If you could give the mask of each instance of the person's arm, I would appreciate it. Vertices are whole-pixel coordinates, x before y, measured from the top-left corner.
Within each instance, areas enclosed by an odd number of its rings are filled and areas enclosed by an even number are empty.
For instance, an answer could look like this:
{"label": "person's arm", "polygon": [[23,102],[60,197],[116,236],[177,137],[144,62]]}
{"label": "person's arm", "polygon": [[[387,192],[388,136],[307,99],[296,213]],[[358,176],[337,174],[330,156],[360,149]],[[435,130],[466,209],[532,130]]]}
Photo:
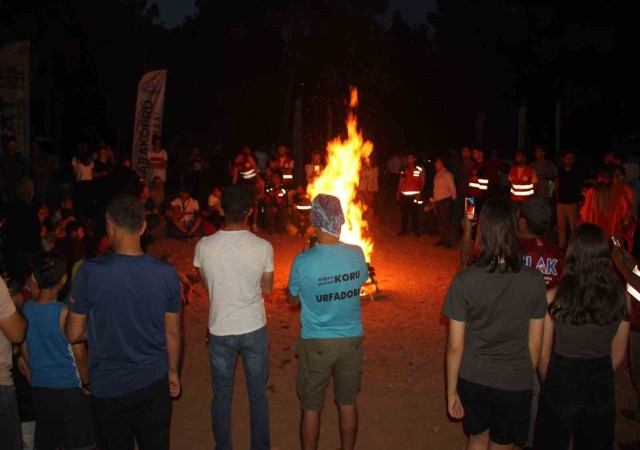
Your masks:
{"label": "person's arm", "polygon": [[[83,393],[87,395],[91,392],[90,391],[88,386],[90,382],[88,363],[88,353],[84,342],[72,343],[72,351],[82,386]],[[65,305],[61,312],[59,320],[59,326],[62,333],[65,333],[66,324],[68,320],[68,309]]]}
{"label": "person's arm", "polygon": [[450,195],[453,200],[455,200],[457,195],[456,187],[454,179],[453,174],[449,173],[449,175],[447,179]]}
{"label": "person's arm", "polygon": [[459,270],[466,268],[471,264],[472,254],[472,246],[471,231],[472,225],[467,216],[466,215],[466,210],[461,221],[463,231],[462,234],[460,243],[459,266]]}
{"label": "person's arm", "polygon": [[80,343],[87,339],[87,314],[80,314],[69,311],[66,322],[65,331],[68,341],[72,344]]}
{"label": "person's arm", "polygon": [[27,323],[21,313],[16,309],[12,314],[0,320],[0,329],[6,338],[6,339],[15,344],[18,344],[22,343],[26,335]]}
{"label": "person's arm", "polygon": [[[554,334],[554,322],[548,312],[545,315],[544,321],[541,352],[537,368],[537,371],[541,382],[544,382],[551,357],[553,348]],[[547,291],[547,304],[550,304],[555,296],[556,288]]]}
{"label": "person's arm", "polygon": [[288,303],[292,306],[296,307],[296,306],[300,305],[300,300],[299,295],[293,296],[289,290],[288,292]]}
{"label": "person's arm", "polygon": [[532,169],[533,175],[532,173],[532,178],[531,183],[535,185],[536,184],[538,183],[538,177],[537,173],[535,169]]}
{"label": "person's arm", "polygon": [[267,295],[272,293],[273,283],[274,277],[274,273],[275,272],[271,271],[269,272],[265,272],[262,274],[261,283],[262,292]]}
{"label": "person's arm", "polygon": [[176,397],[180,394],[181,388],[179,373],[179,365],[181,349],[181,312],[173,313],[167,312],[165,315],[165,329],[167,345],[167,349],[169,369],[168,373],[170,394],[172,397]]}
{"label": "person's arm", "polygon": [[464,409],[457,391],[457,383],[459,375],[459,371],[464,348],[465,322],[462,322],[450,319],[449,328],[449,333],[447,350],[446,369],[447,391],[447,405],[450,416],[456,419],[461,419],[464,415]]}
{"label": "person's arm", "polygon": [[529,319],[528,346],[534,372],[537,368],[540,360],[541,354],[541,349],[543,338],[543,330],[545,319],[541,318],[542,319]]}
{"label": "person's arm", "polygon": [[615,265],[629,285],[638,292],[640,292],[640,276],[636,275],[633,271],[637,264],[633,256],[621,247],[617,246],[614,246],[611,253],[612,259]]}
{"label": "person's arm", "polygon": [[612,341],[611,354],[612,365],[614,373],[622,366],[626,359],[627,349],[629,337],[630,327],[629,321],[622,321]]}
{"label": "person's arm", "polygon": [[159,162],[157,167],[161,169],[167,169],[168,165],[168,154],[163,149],[162,154],[162,161]]}

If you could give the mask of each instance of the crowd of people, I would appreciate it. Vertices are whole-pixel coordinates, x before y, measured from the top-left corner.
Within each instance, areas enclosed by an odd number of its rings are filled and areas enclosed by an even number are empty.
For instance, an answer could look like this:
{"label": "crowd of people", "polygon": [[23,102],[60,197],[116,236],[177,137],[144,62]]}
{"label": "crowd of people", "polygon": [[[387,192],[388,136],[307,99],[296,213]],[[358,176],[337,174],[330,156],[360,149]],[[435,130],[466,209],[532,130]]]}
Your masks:
{"label": "crowd of people", "polygon": [[[264,302],[272,292],[274,247],[255,232],[315,235],[311,247],[297,255],[289,271],[289,304],[300,307],[301,335],[296,345],[298,368],[296,388],[302,410],[300,433],[302,449],[317,449],[321,413],[329,380],[333,380],[343,450],[354,449],[358,426],[356,400],[361,384],[363,333],[359,291],[370,275],[362,249],[339,241],[344,215],[338,198],[321,193],[311,200],[304,187],[323,172],[323,154],[312,151],[301,181],[295,175],[296,163],[283,145],[272,156],[244,147],[227,167],[229,184],[210,179],[212,165],[195,146],[186,161],[184,175],[171,190],[168,154],[156,136],[149,157],[149,174],[142,180],[125,157],[118,162],[109,145],[100,142],[93,155],[83,143],[72,161],[73,189],[65,191],[51,182],[48,159],[36,150],[28,165],[12,144],[2,156],[2,212],[0,312],[0,447],[9,449],[48,448],[131,448],[134,440],[141,449],[168,449],[171,398],[180,395],[181,312],[186,300],[183,278],[169,262],[145,254],[148,243],[164,235],[196,243],[193,264],[209,293],[210,307],[207,339],[212,375],[211,425],[217,449],[232,449],[230,409],[236,358],[241,354],[250,397],[251,449],[271,449],[266,383],[269,364],[269,339]],[[524,151],[516,151],[511,165],[493,152],[467,148],[430,158],[407,152],[388,161],[382,185],[397,196],[401,211],[399,235],[437,233],[436,247],[460,248],[460,270],[450,283],[442,312],[450,319],[446,387],[449,416],[462,420],[470,449],[505,448],[567,449],[571,440],[575,449],[612,449],[616,414],[613,373],[625,363],[630,341],[630,372],[635,386],[640,387],[640,293],[637,233],[639,181],[637,160],[621,161],[611,152],[593,171],[567,150],[552,163],[538,147],[530,164]],[[375,217],[379,174],[374,159],[363,158],[358,195],[369,222]],[[625,417],[640,423],[640,397],[637,410],[620,411]],[[640,443],[619,443],[622,449],[638,449]]]}

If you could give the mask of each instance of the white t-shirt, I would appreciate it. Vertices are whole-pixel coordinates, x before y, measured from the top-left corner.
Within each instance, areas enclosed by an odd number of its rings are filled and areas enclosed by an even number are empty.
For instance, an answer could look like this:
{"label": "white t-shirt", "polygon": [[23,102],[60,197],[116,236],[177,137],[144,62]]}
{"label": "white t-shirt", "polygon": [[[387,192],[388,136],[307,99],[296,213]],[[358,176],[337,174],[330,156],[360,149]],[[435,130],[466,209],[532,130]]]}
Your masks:
{"label": "white t-shirt", "polygon": [[266,318],[261,288],[261,280],[264,273],[274,271],[272,244],[246,230],[230,231],[221,230],[212,235],[204,238],[195,247],[194,266],[200,268],[205,276],[210,297],[209,332],[213,335],[219,336],[244,334],[260,329],[266,325]]}
{"label": "white t-shirt", "polygon": [[[150,150],[147,156],[149,164],[154,163],[162,162],[163,161],[168,162],[168,156],[167,151],[163,149],[159,152],[155,152],[154,150]],[[160,178],[163,182],[166,181],[166,168],[150,168],[148,173],[149,173],[148,180],[153,180],[156,176]]]}
{"label": "white t-shirt", "polygon": [[[0,386],[13,385],[11,373],[12,363],[12,345],[0,329]],[[5,319],[15,313],[16,309],[7,287],[1,276],[0,279],[0,319]]]}
{"label": "white t-shirt", "polygon": [[94,164],[93,159],[89,165],[85,165],[80,162],[75,156],[71,161],[72,166],[75,176],[76,181],[89,181],[93,179],[93,172]]}
{"label": "white t-shirt", "polygon": [[185,201],[179,198],[173,200],[170,205],[177,208],[185,213],[183,217],[180,220],[184,225],[193,224],[195,220],[195,215],[199,210],[199,202],[191,197]]}

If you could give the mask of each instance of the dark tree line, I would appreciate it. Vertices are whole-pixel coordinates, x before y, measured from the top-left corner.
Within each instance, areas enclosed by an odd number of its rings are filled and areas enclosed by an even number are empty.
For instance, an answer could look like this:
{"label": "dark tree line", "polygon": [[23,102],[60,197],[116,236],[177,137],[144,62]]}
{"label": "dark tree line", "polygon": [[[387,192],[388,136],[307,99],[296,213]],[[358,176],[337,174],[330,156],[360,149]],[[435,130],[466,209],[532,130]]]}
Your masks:
{"label": "dark tree line", "polygon": [[197,0],[198,13],[172,30],[158,24],[158,7],[143,0],[24,0],[0,4],[0,44],[27,37],[32,43],[33,128],[37,135],[51,135],[59,122],[61,150],[69,153],[77,140],[101,137],[119,142],[124,153],[130,146],[137,82],[145,71],[163,68],[169,70],[163,135],[172,152],[196,142],[207,147],[219,143],[230,155],[243,143],[256,146],[281,142],[291,145],[295,98],[302,97],[304,150],[323,148],[328,135],[342,133],[348,85],[358,86],[361,95],[360,118],[366,137],[374,141],[381,157],[412,147],[421,152],[475,143],[477,113],[485,114],[483,146],[501,148],[508,156],[515,148],[518,108],[527,106],[527,146],[542,143],[553,146],[556,104],[562,111],[561,146],[596,152],[635,142],[627,138],[638,131],[639,116],[632,60],[636,39],[629,2],[611,1],[576,5],[558,1],[439,0],[439,12],[430,16],[426,26],[411,27],[397,11],[388,30],[376,18],[388,8],[386,0],[239,0],[232,2]]}

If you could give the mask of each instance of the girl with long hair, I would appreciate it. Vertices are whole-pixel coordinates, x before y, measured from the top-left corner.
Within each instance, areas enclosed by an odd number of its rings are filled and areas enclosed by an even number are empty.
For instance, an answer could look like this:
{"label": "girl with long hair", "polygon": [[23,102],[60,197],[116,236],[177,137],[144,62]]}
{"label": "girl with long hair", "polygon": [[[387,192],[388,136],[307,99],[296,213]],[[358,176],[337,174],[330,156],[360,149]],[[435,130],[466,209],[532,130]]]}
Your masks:
{"label": "girl with long hair", "polygon": [[616,409],[615,405],[614,372],[624,361],[629,333],[629,310],[628,301],[622,285],[615,274],[607,240],[602,229],[596,225],[587,223],[577,227],[570,241],[561,278],[555,292],[551,292],[545,324],[542,353],[538,371],[543,385],[534,438],[534,448],[548,450],[567,450],[572,436],[575,450],[592,449],[612,450],[613,446]]}
{"label": "girl with long hair", "polygon": [[447,393],[448,413],[455,419],[462,419],[465,433],[469,435],[467,450],[486,449],[513,449],[515,443],[524,443],[528,436],[534,374],[540,354],[546,305],[546,288],[544,278],[538,270],[524,265],[522,252],[518,240],[516,219],[510,205],[503,199],[489,199],[482,208],[478,226],[478,243],[476,263],[458,273],[450,285],[442,312],[450,318],[447,357]]}

